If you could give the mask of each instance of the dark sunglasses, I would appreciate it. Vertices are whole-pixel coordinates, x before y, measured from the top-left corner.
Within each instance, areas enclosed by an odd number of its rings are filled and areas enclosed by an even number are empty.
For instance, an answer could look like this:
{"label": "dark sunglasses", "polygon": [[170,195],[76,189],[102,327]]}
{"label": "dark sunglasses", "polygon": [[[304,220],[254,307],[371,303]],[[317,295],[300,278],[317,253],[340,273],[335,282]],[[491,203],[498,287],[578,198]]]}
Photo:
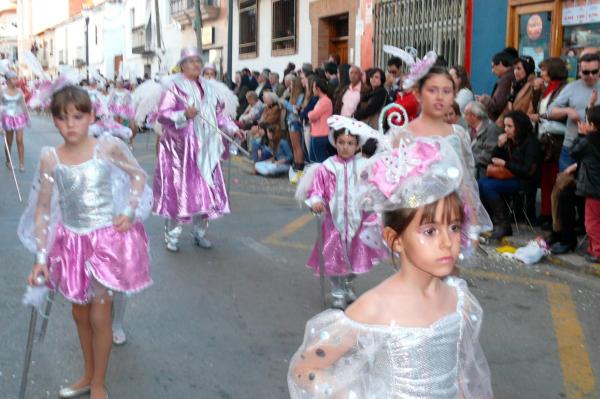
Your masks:
{"label": "dark sunglasses", "polygon": [[599,73],[600,71],[600,69],[595,69],[593,70],[581,70],[581,73],[586,76],[589,75],[595,75]]}

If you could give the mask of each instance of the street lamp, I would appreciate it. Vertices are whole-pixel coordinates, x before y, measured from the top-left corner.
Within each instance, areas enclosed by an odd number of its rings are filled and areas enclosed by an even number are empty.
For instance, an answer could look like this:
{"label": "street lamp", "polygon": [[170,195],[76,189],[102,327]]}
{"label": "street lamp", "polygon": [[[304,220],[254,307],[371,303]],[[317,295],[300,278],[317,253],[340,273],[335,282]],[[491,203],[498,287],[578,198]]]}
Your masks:
{"label": "street lamp", "polygon": [[90,14],[90,10],[89,8],[84,6],[82,9],[82,15],[84,16],[85,24],[85,48],[86,66],[87,74],[86,72],[88,83],[90,78],[89,65],[89,26]]}

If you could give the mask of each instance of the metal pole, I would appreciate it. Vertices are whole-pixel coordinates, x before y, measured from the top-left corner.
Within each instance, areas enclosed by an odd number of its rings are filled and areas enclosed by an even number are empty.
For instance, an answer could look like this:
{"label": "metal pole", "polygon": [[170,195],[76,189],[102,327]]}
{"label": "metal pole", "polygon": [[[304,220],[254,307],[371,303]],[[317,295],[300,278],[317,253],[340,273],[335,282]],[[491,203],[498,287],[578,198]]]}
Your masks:
{"label": "metal pole", "polygon": [[325,276],[324,253],[323,255],[324,247],[324,241],[322,229],[323,229],[323,221],[324,217],[323,214],[315,214],[316,218],[315,218],[317,226],[317,235],[318,253],[319,269],[320,287],[320,291],[321,297],[323,304],[323,309],[327,309],[327,304],[325,292]]}
{"label": "metal pole", "polygon": [[87,76],[87,78],[88,82],[90,77],[89,68],[89,16],[86,16],[85,19],[86,28],[85,35],[86,44],[85,45],[86,56]]}
{"label": "metal pole", "polygon": [[233,0],[228,0],[228,28],[227,51],[227,75],[228,79],[227,84],[231,88],[233,80],[232,62],[233,54],[232,56],[233,40]]}
{"label": "metal pole", "polygon": [[195,6],[195,26],[196,34],[197,48],[200,54],[202,54],[202,21],[201,6],[200,4],[201,0],[194,0]]}

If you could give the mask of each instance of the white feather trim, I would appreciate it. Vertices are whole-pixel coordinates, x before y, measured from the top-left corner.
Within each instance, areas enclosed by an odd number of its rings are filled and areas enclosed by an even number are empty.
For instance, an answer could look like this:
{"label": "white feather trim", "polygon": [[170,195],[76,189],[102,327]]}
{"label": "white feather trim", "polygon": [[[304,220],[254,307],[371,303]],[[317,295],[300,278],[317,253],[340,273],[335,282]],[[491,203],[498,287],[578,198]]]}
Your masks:
{"label": "white feather trim", "polygon": [[297,185],[295,196],[296,201],[300,204],[301,207],[306,204],[304,201],[308,198],[307,197],[308,192],[314,180],[316,172],[321,165],[321,163],[313,163],[304,169],[304,172]]}
{"label": "white feather trim", "polygon": [[238,99],[236,95],[223,83],[219,81],[212,79],[203,79],[203,83],[209,85],[213,91],[219,103],[223,104],[225,114],[231,118],[235,119],[237,111],[238,104]]}
{"label": "white feather trim", "polygon": [[38,287],[34,287],[28,286],[26,291],[22,299],[22,304],[26,306],[32,306],[39,310],[41,306],[45,303],[49,289],[45,286]]}
{"label": "white feather trim", "polygon": [[34,54],[29,51],[25,51],[23,54],[23,60],[28,67],[34,75],[40,79],[45,80],[50,80],[49,76],[45,73],[42,66],[39,61],[34,55]]}
{"label": "white feather trim", "polygon": [[417,60],[415,56],[408,52],[402,49],[389,45],[384,45],[382,50],[386,53],[399,58],[407,65],[410,67],[415,64]]}
{"label": "white feather trim", "polygon": [[138,126],[142,125],[146,118],[151,112],[155,111],[159,104],[164,90],[163,86],[159,83],[153,80],[147,80],[136,88],[133,94],[134,102],[136,109],[135,119]]}

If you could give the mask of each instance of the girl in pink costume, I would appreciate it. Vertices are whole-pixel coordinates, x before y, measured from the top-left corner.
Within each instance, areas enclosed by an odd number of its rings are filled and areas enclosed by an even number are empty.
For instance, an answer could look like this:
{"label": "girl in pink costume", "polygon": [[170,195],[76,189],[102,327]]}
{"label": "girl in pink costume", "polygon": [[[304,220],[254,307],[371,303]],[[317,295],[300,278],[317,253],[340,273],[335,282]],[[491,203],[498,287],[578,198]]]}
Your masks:
{"label": "girl in pink costume", "polygon": [[21,218],[18,233],[23,244],[35,254],[34,266],[29,277],[30,285],[39,274],[44,275],[50,289],[57,290],[73,304],[73,315],[77,328],[83,354],[84,368],[82,378],[69,387],[60,390],[59,397],[69,398],[90,392],[90,399],[104,399],[109,397],[104,384],[112,342],[111,315],[114,293],[130,294],[141,291],[151,285],[148,244],[148,239],[141,221],[150,213],[152,195],[146,184],[147,177],[125,145],[120,140],[105,135],[97,139],[89,136],[88,129],[94,118],[90,98],[82,88],[66,85],[52,96],[51,111],[54,122],[65,142],[57,148],[44,146],[30,195],[28,206]]}
{"label": "girl in pink costume", "polygon": [[[386,255],[383,251],[369,247],[361,235],[365,224],[376,222],[376,215],[363,212],[357,207],[356,186],[359,180],[360,171],[364,165],[364,159],[355,156],[359,146],[358,137],[343,130],[338,130],[330,136],[330,141],[337,150],[337,155],[329,157],[322,163],[308,169],[301,180],[296,193],[296,198],[306,203],[314,213],[323,214],[322,231],[324,254],[323,252],[325,274],[330,280],[331,285],[332,307],[345,308],[348,303],[357,299],[351,284],[356,274],[366,273]],[[314,270],[315,275],[319,275],[319,249],[317,241],[306,266]]]}
{"label": "girl in pink costume", "polygon": [[[12,146],[13,138],[16,135],[17,148],[19,161],[19,170],[24,173],[24,154],[23,129],[30,124],[29,116],[27,109],[23,92],[17,86],[17,74],[12,71],[6,72],[6,79],[7,87],[0,95],[0,118],[2,123],[2,127],[6,133],[6,139],[9,152]],[[9,156],[5,147],[6,165],[10,169]]]}
{"label": "girl in pink costume", "polygon": [[120,79],[116,81],[116,88],[111,93],[108,102],[108,110],[117,122],[123,124],[127,123],[129,128],[131,129],[132,134],[129,140],[130,149],[132,148],[135,137],[137,133],[137,127],[135,123],[135,109],[133,97],[130,91],[125,88],[122,80]]}

